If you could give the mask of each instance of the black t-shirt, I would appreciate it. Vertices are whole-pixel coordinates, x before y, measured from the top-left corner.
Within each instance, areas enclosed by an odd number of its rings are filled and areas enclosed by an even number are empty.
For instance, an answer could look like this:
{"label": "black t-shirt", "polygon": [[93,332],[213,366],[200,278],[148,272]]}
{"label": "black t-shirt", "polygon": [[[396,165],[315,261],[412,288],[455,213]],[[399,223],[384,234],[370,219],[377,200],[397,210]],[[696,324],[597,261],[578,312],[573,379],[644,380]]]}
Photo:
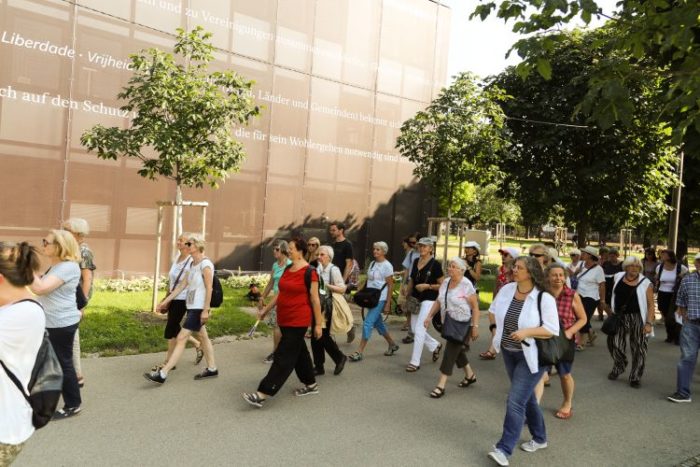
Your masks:
{"label": "black t-shirt", "polygon": [[346,263],[348,259],[353,260],[353,251],[351,242],[346,239],[345,240],[338,242],[332,244],[334,255],[332,263],[340,269],[341,275],[345,275]]}
{"label": "black t-shirt", "polygon": [[482,261],[476,257],[471,260],[465,260],[466,264],[470,267],[469,268],[465,270],[464,275],[476,288],[477,283],[476,279],[472,276],[471,272],[473,272],[471,270],[475,269],[476,265]]}
{"label": "black t-shirt", "polygon": [[414,261],[411,274],[411,278],[413,282],[412,296],[416,298],[421,302],[426,300],[435,301],[438,296],[438,290],[426,290],[422,292],[418,292],[415,286],[419,284],[437,284],[439,278],[443,276],[443,271],[440,262],[432,258],[422,269],[418,270],[418,262],[421,258],[416,258]]}
{"label": "black t-shirt", "polygon": [[638,314],[641,312],[638,300],[637,291],[635,286],[629,285],[627,284],[621,279],[615,288],[615,298],[614,309],[616,313],[625,314]]}

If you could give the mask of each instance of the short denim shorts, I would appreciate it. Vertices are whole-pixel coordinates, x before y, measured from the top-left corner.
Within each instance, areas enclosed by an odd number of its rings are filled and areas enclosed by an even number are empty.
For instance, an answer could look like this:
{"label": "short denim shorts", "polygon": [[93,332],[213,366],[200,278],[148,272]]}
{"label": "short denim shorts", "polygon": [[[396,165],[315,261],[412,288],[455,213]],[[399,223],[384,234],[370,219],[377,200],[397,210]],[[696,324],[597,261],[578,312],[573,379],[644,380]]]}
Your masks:
{"label": "short denim shorts", "polygon": [[201,320],[202,309],[188,309],[184,324],[182,326],[183,328],[194,332],[198,332],[201,328],[202,325]]}

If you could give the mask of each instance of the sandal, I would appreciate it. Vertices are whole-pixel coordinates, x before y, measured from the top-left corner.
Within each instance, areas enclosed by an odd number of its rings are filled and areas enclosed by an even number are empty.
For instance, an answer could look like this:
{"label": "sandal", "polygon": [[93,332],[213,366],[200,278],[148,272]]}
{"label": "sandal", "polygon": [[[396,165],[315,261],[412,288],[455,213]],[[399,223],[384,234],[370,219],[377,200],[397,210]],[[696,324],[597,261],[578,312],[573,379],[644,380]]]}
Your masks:
{"label": "sandal", "polygon": [[405,370],[405,371],[410,373],[418,371],[420,368],[420,366],[416,366],[412,364],[408,364]]}
{"label": "sandal", "polygon": [[392,345],[394,346],[389,346],[388,350],[384,353],[384,356],[392,356],[399,350],[399,346],[397,345]]}
{"label": "sandal", "polygon": [[[151,372],[156,372],[161,370],[165,365],[165,363],[163,364],[159,364],[155,365],[151,368]],[[175,367],[171,368],[171,371],[176,369],[178,367],[174,366]]]}
{"label": "sandal", "polygon": [[409,335],[408,335],[402,339],[402,343],[406,344],[410,344],[414,342],[414,338]]}
{"label": "sandal", "polygon": [[195,347],[196,354],[195,359],[194,365],[198,365],[202,360],[204,356],[203,350],[202,350],[201,346],[199,347]]}
{"label": "sandal", "polygon": [[400,330],[403,332],[409,331],[410,329],[410,324],[405,324]]}
{"label": "sandal", "polygon": [[262,398],[255,392],[253,393],[243,393],[242,396],[245,401],[251,405],[252,405],[258,408],[263,408],[263,403],[267,400],[263,398]]}
{"label": "sandal", "polygon": [[442,350],[442,344],[439,344],[437,348],[433,351],[432,356],[432,360],[433,362],[437,362],[439,358],[441,350]]}
{"label": "sandal", "polygon": [[555,413],[555,417],[564,420],[566,420],[572,417],[573,413],[573,409],[571,409],[567,412],[564,412],[560,410]]}
{"label": "sandal", "polygon": [[479,355],[479,357],[483,360],[492,360],[496,359],[496,354],[491,352],[490,350],[486,350],[488,351],[481,352]]}
{"label": "sandal", "polygon": [[587,345],[590,346],[594,346],[594,343],[597,338],[597,334],[594,330],[588,337],[588,340]]}
{"label": "sandal", "polygon": [[349,356],[348,357],[351,361],[356,362],[361,361],[363,358],[363,354],[359,352],[355,352]]}
{"label": "sandal", "polygon": [[436,386],[430,394],[429,394],[431,398],[438,399],[444,396],[445,392],[445,389],[438,386]]}
{"label": "sandal", "polygon": [[462,388],[466,388],[475,383],[476,383],[477,379],[475,375],[473,375],[472,378],[464,378],[458,385],[458,387]]}

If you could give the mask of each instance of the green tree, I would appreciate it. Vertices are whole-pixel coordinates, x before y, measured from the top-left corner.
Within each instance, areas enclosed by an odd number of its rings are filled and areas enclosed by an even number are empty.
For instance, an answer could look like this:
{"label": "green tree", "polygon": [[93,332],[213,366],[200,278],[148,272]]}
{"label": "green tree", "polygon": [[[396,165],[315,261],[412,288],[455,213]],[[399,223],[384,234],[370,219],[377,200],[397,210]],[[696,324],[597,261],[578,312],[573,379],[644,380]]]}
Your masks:
{"label": "green tree", "polygon": [[481,224],[488,225],[494,222],[503,223],[510,225],[515,225],[520,219],[521,214],[518,205],[513,201],[504,199],[500,196],[501,190],[497,184],[493,183],[483,186],[477,186],[473,187],[474,195],[471,200],[463,204],[458,212],[460,217],[464,217],[467,221],[470,227],[474,224]]}
{"label": "green tree", "polygon": [[173,54],[152,48],[130,56],[133,74],[117,98],[128,101],[121,109],[135,114],[128,128],[96,126],[84,132],[80,142],[90,151],[95,151],[98,158],[116,160],[119,156],[142,160],[142,166],[138,171],[139,175],[152,180],[162,177],[176,181],[176,202],[182,202],[181,186],[200,187],[207,185],[216,188],[219,182],[238,169],[245,156],[244,147],[233,136],[234,126],[247,124],[250,118],[259,114],[259,108],[255,106],[250,90],[253,83],[232,71],[208,72],[208,64],[214,60],[211,34],[198,27],[189,33],[179,28]]}
{"label": "green tree", "polygon": [[[616,11],[609,18],[608,25],[618,33],[605,38],[607,43],[591,43],[592,48],[606,47],[611,53],[601,58],[600,66],[589,77],[587,93],[581,97],[586,109],[599,123],[602,128],[609,128],[616,120],[632,126],[638,100],[634,88],[639,72],[638,63],[650,64],[665,77],[668,86],[656,90],[662,99],[655,113],[658,118],[673,122],[676,143],[681,142],[688,127],[693,126],[700,132],[700,22],[700,2],[693,0],[626,0],[618,3]],[[507,21],[514,20],[513,31],[527,36],[513,44],[511,51],[516,51],[524,60],[518,67],[518,73],[523,77],[536,69],[544,79],[551,79],[554,71],[548,55],[565,36],[548,34],[559,29],[578,18],[588,25],[593,16],[604,16],[598,4],[593,0],[479,0],[481,4],[477,6],[471,16],[483,19],[492,14]]]}
{"label": "green tree", "polygon": [[442,206],[447,208],[446,214],[451,216],[455,192],[465,182],[479,184],[493,176],[496,170],[492,170],[496,155],[506,144],[503,134],[504,116],[499,103],[505,96],[496,86],[485,89],[477,84],[475,76],[469,73],[458,74],[452,86],[443,89],[438,97],[429,104],[427,108],[403,123],[396,146],[402,154],[415,164],[414,174],[427,183]]}
{"label": "green tree", "polygon": [[[577,105],[587,92],[587,82],[596,70],[605,51],[593,46],[615,32],[606,28],[589,33],[575,32],[561,34],[546,57],[552,68],[552,77],[548,81],[538,74],[530,74],[523,80],[514,68],[510,68],[494,79],[494,84],[513,97],[502,103],[505,113],[513,118],[507,122],[512,142],[511,148],[503,159],[504,191],[517,199],[524,218],[546,213],[545,219],[550,218],[554,206],[561,205],[563,218],[578,231],[580,244],[585,244],[587,235],[593,226],[630,223],[640,225],[662,218],[668,210],[665,200],[674,181],[673,166],[675,148],[670,143],[670,129],[655,119],[658,104],[656,88],[661,83],[653,73],[639,75],[637,80],[628,84],[637,97],[633,119],[627,127],[618,122],[605,129],[593,125],[576,112]],[[571,122],[570,125],[544,125],[534,121]]]}

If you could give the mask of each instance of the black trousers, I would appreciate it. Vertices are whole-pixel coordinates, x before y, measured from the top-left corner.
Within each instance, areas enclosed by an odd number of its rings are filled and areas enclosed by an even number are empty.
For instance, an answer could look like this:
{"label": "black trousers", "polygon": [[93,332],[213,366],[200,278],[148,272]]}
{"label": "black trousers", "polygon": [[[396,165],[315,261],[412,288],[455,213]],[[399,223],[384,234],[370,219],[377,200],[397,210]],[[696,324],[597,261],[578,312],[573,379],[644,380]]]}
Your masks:
{"label": "black trousers", "polygon": [[187,311],[185,300],[174,300],[169,303],[167,318],[167,323],[164,332],[164,338],[169,339],[177,337],[181,329],[181,323]]}
{"label": "black trousers", "polygon": [[[326,327],[322,329],[322,334],[321,338],[317,340],[312,336],[311,341],[311,345],[314,367],[318,370],[323,370],[325,362],[325,353],[327,352],[336,365],[343,359],[344,355],[337,346],[337,344],[330,334],[331,322],[331,316],[326,314]],[[315,324],[315,320],[313,319],[312,330]]]}
{"label": "black trousers", "polygon": [[77,324],[61,328],[48,328],[49,338],[55,353],[58,359],[63,372],[63,379],[62,394],[64,402],[64,407],[69,408],[80,407],[82,401],[76,373],[73,363],[73,343],[76,331],[79,324]]}
{"label": "black trousers", "polygon": [[679,342],[681,327],[675,320],[675,315],[676,307],[673,301],[674,296],[674,292],[667,292],[659,291],[657,296],[658,308],[664,319],[667,336],[667,340],[675,343]]}
{"label": "black trousers", "polygon": [[587,321],[585,325],[581,328],[579,332],[583,334],[590,332],[591,328],[591,320],[600,301],[587,297],[582,297],[582,302],[587,317]]}
{"label": "black trousers", "polygon": [[312,385],[316,382],[311,359],[308,349],[305,342],[305,334],[308,327],[279,327],[282,335],[280,342],[274,353],[274,360],[268,373],[258,386],[258,391],[269,396],[273,396],[279,391],[294,370],[297,376],[302,383],[306,385]]}

